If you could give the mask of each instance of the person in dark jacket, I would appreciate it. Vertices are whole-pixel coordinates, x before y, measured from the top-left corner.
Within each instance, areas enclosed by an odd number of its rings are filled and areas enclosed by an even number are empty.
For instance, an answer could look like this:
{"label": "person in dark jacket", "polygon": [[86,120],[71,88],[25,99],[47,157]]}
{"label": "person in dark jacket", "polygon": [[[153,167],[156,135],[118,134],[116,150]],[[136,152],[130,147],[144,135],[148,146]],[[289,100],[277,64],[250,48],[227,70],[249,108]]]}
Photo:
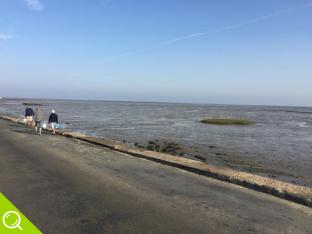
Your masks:
{"label": "person in dark jacket", "polygon": [[25,111],[25,116],[26,120],[25,124],[28,126],[31,126],[33,123],[33,118],[35,114],[34,113],[33,109],[28,106],[27,107]]}
{"label": "person in dark jacket", "polygon": [[53,136],[56,132],[56,130],[55,129],[58,124],[58,117],[56,113],[55,114],[55,110],[52,110],[52,112],[49,117],[48,123],[51,124],[52,132]]}

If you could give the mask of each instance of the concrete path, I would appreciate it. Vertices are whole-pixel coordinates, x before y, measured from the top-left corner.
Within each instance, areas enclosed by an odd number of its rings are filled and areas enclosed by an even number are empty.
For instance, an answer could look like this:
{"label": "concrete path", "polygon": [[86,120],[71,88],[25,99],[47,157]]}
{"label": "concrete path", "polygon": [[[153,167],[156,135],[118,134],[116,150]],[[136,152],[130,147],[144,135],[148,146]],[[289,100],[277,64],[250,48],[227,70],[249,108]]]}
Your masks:
{"label": "concrete path", "polygon": [[143,160],[59,136],[52,136],[48,134],[40,136],[33,134],[32,130],[4,120],[0,120],[0,192],[4,193],[35,225],[45,233],[151,233],[312,233],[312,209],[264,194],[202,176],[197,175],[174,168]]}

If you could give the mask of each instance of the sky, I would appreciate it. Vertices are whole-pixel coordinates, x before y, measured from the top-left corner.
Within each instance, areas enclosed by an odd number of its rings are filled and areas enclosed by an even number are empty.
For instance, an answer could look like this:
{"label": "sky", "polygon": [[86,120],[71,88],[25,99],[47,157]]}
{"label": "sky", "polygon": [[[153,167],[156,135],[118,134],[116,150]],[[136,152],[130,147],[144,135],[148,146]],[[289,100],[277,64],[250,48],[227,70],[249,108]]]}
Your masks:
{"label": "sky", "polygon": [[0,97],[23,97],[36,98],[149,101],[226,104],[287,105],[312,106],[312,0],[306,0],[138,0],[0,0]]}

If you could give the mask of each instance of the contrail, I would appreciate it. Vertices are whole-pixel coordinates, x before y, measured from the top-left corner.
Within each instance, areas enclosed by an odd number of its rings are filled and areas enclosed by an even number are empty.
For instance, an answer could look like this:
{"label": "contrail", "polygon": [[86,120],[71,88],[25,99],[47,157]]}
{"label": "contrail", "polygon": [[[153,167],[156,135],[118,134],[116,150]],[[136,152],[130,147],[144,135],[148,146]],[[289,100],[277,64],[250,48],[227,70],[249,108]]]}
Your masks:
{"label": "contrail", "polygon": [[272,13],[255,18],[242,22],[222,27],[208,31],[201,32],[189,34],[166,41],[148,48],[137,50],[130,51],[125,53],[107,58],[106,61],[110,61],[114,60],[118,58],[124,57],[157,49],[157,48],[176,43],[177,42],[194,38],[199,37],[205,36],[209,34],[217,33],[234,30],[246,26],[254,24],[259,22],[264,21],[277,16],[280,15],[312,7],[312,1],[308,3],[301,7],[284,9],[282,10],[276,11]]}

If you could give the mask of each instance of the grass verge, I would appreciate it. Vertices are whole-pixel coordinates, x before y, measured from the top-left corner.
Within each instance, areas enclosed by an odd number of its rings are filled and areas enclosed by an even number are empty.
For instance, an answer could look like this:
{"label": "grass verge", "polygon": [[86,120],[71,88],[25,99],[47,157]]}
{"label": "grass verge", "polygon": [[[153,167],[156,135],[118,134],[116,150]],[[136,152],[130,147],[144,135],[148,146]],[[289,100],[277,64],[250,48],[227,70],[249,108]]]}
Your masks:
{"label": "grass verge", "polygon": [[219,118],[212,118],[210,119],[206,119],[199,121],[202,123],[208,124],[225,125],[251,125],[256,123],[254,122],[249,120],[241,119],[237,119]]}

